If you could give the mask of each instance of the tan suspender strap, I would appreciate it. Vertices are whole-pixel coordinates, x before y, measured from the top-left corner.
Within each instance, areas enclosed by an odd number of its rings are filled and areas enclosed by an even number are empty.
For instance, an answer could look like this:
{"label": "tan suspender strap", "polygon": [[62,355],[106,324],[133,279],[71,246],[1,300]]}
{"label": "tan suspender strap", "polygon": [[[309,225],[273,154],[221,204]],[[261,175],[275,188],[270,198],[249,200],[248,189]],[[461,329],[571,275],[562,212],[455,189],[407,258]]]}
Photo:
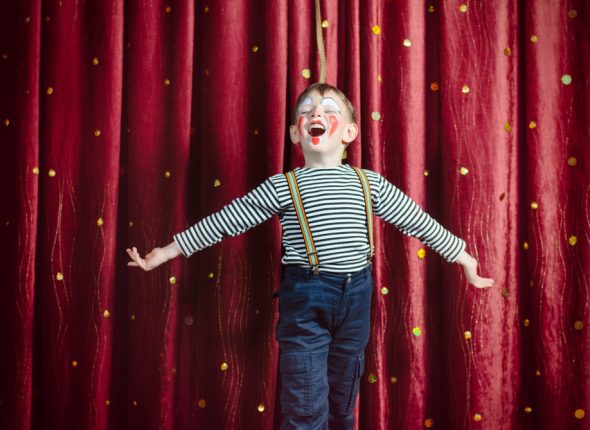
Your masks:
{"label": "tan suspender strap", "polygon": [[317,257],[317,254],[313,240],[300,195],[299,190],[294,172],[290,171],[290,172],[285,173],[294,205],[302,232],[308,256],[309,262],[312,267],[314,274],[319,274],[319,261]]}
{"label": "tan suspender strap", "polygon": [[361,169],[353,166],[353,167],[359,178],[362,186],[365,200],[365,205],[367,220],[368,237],[369,241],[370,248],[370,252],[369,261],[374,255],[373,232],[372,200],[371,197],[371,191],[370,184],[366,175],[364,171]]}

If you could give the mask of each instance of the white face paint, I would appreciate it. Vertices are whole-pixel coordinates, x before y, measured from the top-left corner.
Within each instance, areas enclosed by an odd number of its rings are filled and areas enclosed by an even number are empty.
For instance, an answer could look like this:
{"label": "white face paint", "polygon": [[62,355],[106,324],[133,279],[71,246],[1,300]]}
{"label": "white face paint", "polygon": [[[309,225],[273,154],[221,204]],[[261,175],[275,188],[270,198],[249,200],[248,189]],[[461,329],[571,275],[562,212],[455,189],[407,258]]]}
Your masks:
{"label": "white face paint", "polygon": [[335,108],[333,109],[339,113],[341,112],[338,104],[333,98],[329,97],[326,97],[321,100],[321,103],[323,106]]}

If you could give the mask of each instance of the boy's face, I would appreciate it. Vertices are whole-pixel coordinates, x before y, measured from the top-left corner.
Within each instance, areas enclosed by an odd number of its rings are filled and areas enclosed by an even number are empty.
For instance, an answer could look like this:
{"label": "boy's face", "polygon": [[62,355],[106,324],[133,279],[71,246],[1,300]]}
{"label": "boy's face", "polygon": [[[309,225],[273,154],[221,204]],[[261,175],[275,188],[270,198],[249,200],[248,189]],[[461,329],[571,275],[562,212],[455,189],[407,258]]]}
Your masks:
{"label": "boy's face", "polygon": [[345,104],[338,95],[331,91],[327,91],[323,96],[318,91],[313,91],[305,98],[297,108],[297,123],[290,126],[290,138],[294,144],[300,143],[305,157],[321,158],[320,154],[324,154],[331,158],[343,153],[346,144],[354,140],[358,133],[358,126],[351,121],[350,115]]}

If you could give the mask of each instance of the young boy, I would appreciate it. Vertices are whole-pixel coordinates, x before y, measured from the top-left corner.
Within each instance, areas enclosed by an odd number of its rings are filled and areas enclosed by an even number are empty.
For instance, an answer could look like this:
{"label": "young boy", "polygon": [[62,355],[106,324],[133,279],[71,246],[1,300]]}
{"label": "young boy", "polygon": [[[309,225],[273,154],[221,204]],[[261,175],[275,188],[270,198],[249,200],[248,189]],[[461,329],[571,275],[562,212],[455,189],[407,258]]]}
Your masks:
{"label": "young boy", "polygon": [[478,288],[490,287],[495,281],[477,276],[477,261],[465,251],[465,242],[448,231],[426,213],[411,199],[377,172],[341,164],[343,151],[358,135],[354,106],[340,90],[328,84],[316,83],[307,88],[298,98],[290,127],[290,138],[294,144],[300,143],[305,159],[305,166],[290,173],[273,175],[247,194],[173,237],[174,241],[163,248],[155,248],[143,260],[134,247],[126,250],[133,260],[127,264],[149,270],[181,254],[186,257],[229,236],[236,236],[278,214],[283,230],[285,276],[279,290],[279,318],[276,335],[280,347],[279,368],[281,375],[281,408],[284,418],[281,429],[352,429],[354,424],[353,410],[364,368],[364,352],[369,338],[370,311],[373,282],[371,271],[372,243],[372,213],[393,224],[404,233],[418,238],[450,262],[457,262],[463,265],[467,281]]}

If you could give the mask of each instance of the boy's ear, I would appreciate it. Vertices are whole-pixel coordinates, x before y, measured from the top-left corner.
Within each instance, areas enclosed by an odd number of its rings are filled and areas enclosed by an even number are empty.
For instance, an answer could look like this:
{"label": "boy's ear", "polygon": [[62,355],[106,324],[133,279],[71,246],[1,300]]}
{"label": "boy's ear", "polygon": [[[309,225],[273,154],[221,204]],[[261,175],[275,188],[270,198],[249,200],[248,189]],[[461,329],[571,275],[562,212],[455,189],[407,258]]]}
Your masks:
{"label": "boy's ear", "polygon": [[300,140],[299,131],[298,133],[297,126],[295,125],[291,125],[289,128],[290,138],[293,144],[295,144],[299,142]]}
{"label": "boy's ear", "polygon": [[359,129],[356,123],[349,123],[346,127],[342,136],[342,140],[347,143],[349,143],[353,141],[358,135]]}

